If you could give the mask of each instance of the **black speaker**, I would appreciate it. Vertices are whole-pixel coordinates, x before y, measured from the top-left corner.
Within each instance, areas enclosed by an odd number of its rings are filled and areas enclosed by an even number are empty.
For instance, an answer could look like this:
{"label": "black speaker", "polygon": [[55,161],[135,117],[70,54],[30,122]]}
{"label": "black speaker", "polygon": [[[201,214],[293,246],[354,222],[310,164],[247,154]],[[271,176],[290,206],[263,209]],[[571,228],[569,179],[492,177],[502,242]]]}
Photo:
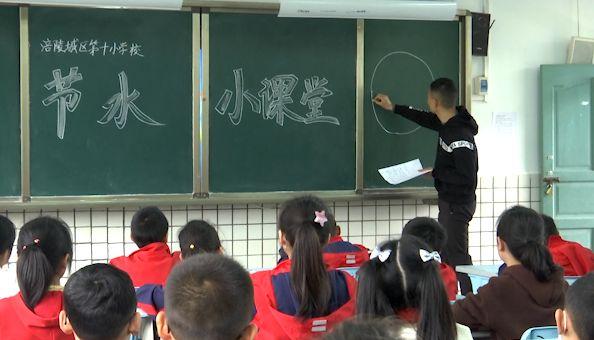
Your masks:
{"label": "black speaker", "polygon": [[482,13],[476,13],[472,12],[472,55],[477,56],[487,56],[488,48],[489,35],[490,25],[490,14]]}

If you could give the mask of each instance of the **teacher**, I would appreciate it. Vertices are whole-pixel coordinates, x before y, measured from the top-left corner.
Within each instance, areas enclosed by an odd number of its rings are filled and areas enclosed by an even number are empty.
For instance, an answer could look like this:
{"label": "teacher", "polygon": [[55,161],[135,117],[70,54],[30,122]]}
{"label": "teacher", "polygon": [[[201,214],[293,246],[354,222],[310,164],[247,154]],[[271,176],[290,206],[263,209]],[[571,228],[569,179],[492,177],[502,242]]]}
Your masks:
{"label": "teacher", "polygon": [[[439,199],[439,221],[446,229],[448,234],[446,246],[442,255],[445,262],[454,267],[461,265],[472,265],[472,259],[469,253],[468,228],[476,209],[476,196],[478,161],[478,155],[474,137],[478,132],[478,126],[475,120],[463,106],[456,106],[458,98],[458,92],[454,83],[451,79],[441,78],[431,82],[427,97],[428,106],[431,112],[421,111],[408,106],[398,105],[393,105],[389,97],[383,94],[379,94],[372,100],[376,105],[400,115],[424,127],[439,132],[436,157],[432,174]],[[465,295],[473,289],[469,278],[466,274],[457,273],[458,280],[460,284],[461,293]]]}

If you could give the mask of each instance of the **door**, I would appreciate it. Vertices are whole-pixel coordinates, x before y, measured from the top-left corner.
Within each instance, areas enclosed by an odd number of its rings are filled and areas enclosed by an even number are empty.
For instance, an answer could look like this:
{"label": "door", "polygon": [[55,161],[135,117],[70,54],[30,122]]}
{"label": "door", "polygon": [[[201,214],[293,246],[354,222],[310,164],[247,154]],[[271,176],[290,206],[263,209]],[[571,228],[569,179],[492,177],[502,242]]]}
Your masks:
{"label": "door", "polygon": [[592,101],[594,97],[594,65],[542,65],[541,70],[542,148],[542,172],[543,176],[542,201],[542,211],[554,218],[563,237],[580,243],[589,248],[593,247],[594,211],[594,107]]}

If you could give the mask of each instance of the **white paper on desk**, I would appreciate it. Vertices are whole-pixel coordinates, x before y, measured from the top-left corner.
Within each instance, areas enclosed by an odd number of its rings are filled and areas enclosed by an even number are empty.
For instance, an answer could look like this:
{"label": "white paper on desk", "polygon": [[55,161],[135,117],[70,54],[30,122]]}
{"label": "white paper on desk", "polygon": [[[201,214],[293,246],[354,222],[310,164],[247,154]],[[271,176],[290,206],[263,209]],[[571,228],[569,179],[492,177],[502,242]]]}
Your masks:
{"label": "white paper on desk", "polygon": [[379,169],[378,171],[385,180],[392,185],[396,185],[410,180],[419,176],[427,173],[431,171],[431,170],[420,171],[424,169],[423,168],[419,159],[417,159],[404,163],[388,167]]}

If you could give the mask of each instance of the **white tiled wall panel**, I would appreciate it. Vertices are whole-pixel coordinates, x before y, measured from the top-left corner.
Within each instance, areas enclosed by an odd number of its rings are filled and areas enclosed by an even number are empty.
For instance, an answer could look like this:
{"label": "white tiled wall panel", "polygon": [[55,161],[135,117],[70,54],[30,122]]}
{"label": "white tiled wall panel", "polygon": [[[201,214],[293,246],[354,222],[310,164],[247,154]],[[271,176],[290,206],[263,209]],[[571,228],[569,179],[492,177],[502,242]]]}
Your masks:
{"label": "white tiled wall panel", "polygon": [[[161,207],[171,223],[169,241],[173,250],[178,250],[177,235],[181,226],[191,219],[204,219],[216,226],[226,252],[250,269],[275,266],[278,247],[276,221],[279,206],[275,204],[250,204],[246,205],[215,205],[172,207]],[[35,217],[44,214],[60,217],[70,225],[75,245],[73,271],[93,262],[105,262],[114,257],[130,253],[137,249],[131,241],[129,224],[136,208],[110,208],[106,209],[68,209],[30,212],[18,211],[6,211],[7,216],[18,226]],[[469,228],[470,252],[476,264],[488,264],[498,260],[495,246],[495,224],[500,213],[508,207],[519,204],[539,210],[540,200],[540,183],[538,174],[502,177],[482,177],[477,192],[477,210]],[[400,237],[403,225],[414,216],[429,216],[437,218],[438,206],[425,204],[421,201],[409,200],[358,200],[347,202],[330,202],[344,237],[354,243],[360,243],[372,249],[380,241]],[[12,266],[16,260],[16,252],[13,251]]]}

